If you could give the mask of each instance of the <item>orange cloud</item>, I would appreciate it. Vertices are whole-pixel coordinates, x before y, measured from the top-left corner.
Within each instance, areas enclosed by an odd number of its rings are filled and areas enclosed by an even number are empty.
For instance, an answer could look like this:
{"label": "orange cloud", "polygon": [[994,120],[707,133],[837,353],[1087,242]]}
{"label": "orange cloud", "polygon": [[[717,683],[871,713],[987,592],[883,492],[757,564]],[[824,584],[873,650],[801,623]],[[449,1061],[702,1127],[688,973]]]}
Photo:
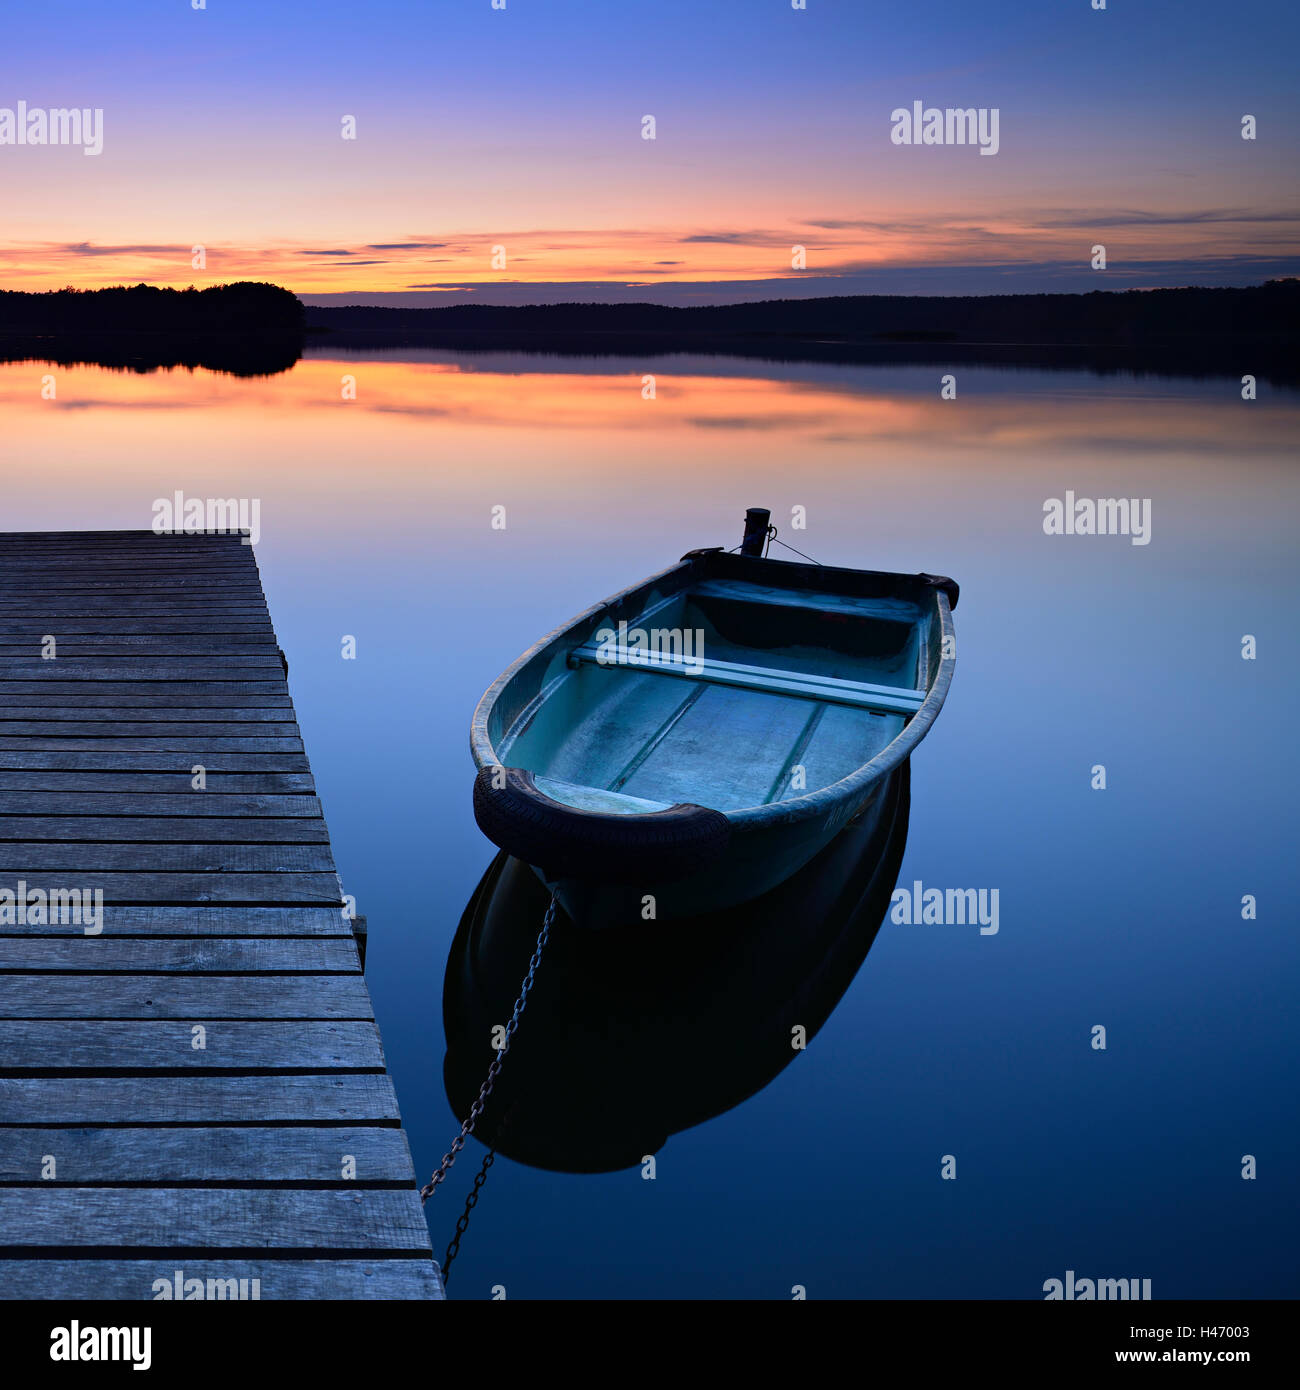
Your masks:
{"label": "orange cloud", "polygon": [[303,294],[404,291],[445,285],[598,281],[640,283],[753,280],[842,275],[891,267],[1063,262],[1085,264],[1095,243],[1104,242],[1112,258],[1132,264],[1143,260],[1204,259],[1241,253],[1291,253],[1299,241],[1300,212],[1285,210],[1247,212],[1231,209],[1097,211],[1056,209],[1046,212],[1017,209],[977,219],[936,213],[873,217],[824,216],[764,227],[687,226],[650,229],[504,229],[415,234],[404,228],[356,242],[280,239],[261,245],[224,241],[199,248],[181,243],[37,240],[0,242],[0,286],[17,289],[88,288],[142,281],[163,285],[209,284],[238,279],[268,279]]}

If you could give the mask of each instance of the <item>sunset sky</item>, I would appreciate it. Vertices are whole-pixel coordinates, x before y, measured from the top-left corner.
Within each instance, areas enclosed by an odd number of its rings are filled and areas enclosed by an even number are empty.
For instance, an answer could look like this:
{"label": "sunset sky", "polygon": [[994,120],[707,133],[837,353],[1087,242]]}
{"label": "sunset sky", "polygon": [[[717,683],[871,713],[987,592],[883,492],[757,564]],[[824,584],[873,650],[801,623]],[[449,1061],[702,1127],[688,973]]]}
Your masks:
{"label": "sunset sky", "polygon": [[[270,279],[316,302],[532,302],[573,297],[698,302],[792,294],[874,292],[997,292],[1168,284],[1246,284],[1300,271],[1300,97],[1294,77],[1300,15],[1292,0],[1112,0],[1099,12],[1086,0],[931,0],[926,5],[810,0],[801,12],[785,0],[506,0],[378,0],[368,3],[211,0],[197,12],[188,0],[51,0],[6,8],[0,58],[0,106],[103,108],[103,154],[88,157],[81,148],[0,145],[0,288],[20,289]],[[891,144],[891,111],[920,100],[927,106],[998,108],[1000,150]],[[1088,266],[1096,243],[1108,248],[1105,275]],[[1244,114],[1258,119],[1258,139],[1240,138]],[[791,268],[794,246],[806,246],[806,270]],[[342,139],[343,117],[355,116],[357,139]],[[656,140],[641,138],[645,115],[655,116]],[[192,269],[192,247],[203,245],[206,268]],[[492,268],[493,247],[505,247],[505,268]]]}

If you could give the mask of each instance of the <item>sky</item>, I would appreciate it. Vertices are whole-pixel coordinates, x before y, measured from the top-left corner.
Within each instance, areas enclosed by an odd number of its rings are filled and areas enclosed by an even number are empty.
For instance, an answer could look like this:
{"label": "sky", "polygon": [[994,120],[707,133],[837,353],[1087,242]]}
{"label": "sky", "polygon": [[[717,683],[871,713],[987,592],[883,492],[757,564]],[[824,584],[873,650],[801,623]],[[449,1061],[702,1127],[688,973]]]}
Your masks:
{"label": "sky", "polygon": [[[692,303],[827,293],[995,293],[1187,284],[1249,284],[1300,271],[1300,90],[1293,78],[1300,14],[1290,0],[1105,0],[982,0],[890,6],[854,0],[720,0],[504,0],[400,0],[237,3],[233,0],[49,0],[41,6],[7,7],[0,61],[0,288],[16,289],[271,280],[316,303],[544,302],[574,298]],[[922,106],[998,111],[997,154],[968,145],[894,143],[893,111]],[[102,110],[102,148],[5,143],[4,112],[26,107]],[[1256,118],[1256,139],[1241,139],[1245,115]]]}

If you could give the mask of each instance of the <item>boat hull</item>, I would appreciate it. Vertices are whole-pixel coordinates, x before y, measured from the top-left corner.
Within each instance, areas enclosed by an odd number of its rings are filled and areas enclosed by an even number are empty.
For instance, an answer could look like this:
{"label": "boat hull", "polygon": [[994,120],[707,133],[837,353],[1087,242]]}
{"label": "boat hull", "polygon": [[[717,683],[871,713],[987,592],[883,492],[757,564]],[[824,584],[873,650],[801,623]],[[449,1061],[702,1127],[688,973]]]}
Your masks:
{"label": "boat hull", "polygon": [[796,874],[853,822],[870,813],[889,787],[884,775],[858,795],[832,805],[816,816],[789,823],[734,823],[724,852],[705,868],[675,881],[648,876],[641,882],[613,883],[576,875],[557,878],[538,865],[532,867],[575,922],[595,927],[628,925],[638,922],[717,913],[761,896]]}
{"label": "boat hull", "polygon": [[[876,803],[889,774],[903,766],[942,708],[956,661],[951,611],[958,588],[948,579],[787,563],[703,551],[586,611],[527,651],[486,692],[475,715],[470,744],[479,770],[473,803],[479,825],[493,842],[532,867],[577,924],[601,928],[716,913],[763,895],[796,873]],[[638,643],[661,632],[673,637],[672,652]]]}

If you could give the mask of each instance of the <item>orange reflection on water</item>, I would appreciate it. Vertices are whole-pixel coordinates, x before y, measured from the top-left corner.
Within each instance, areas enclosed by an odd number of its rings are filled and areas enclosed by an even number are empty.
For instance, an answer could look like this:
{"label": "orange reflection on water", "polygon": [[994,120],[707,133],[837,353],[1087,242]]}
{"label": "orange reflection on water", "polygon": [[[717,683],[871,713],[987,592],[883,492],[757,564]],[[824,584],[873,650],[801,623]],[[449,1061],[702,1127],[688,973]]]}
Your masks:
{"label": "orange reflection on water", "polygon": [[[1049,443],[1054,448],[1105,443],[1146,449],[1195,445],[1270,448],[1287,443],[1291,412],[1251,404],[1249,425],[1224,404],[1239,399],[1233,382],[1199,381],[1162,397],[1097,380],[1082,390],[1077,374],[1062,374],[1056,390],[1050,377],[996,373],[1001,389],[987,390],[988,368],[954,368],[959,398],[940,399],[941,368],[888,369],[887,387],[878,368],[799,367],[799,377],[778,377],[779,366],[726,359],[725,373],[699,370],[698,359],[646,358],[643,364],[595,368],[586,360],[567,368],[548,357],[510,358],[511,368],[481,367],[469,356],[452,362],[349,357],[301,359],[288,373],[246,379],[200,369],[171,368],[141,374],[90,366],[60,367],[37,362],[0,365],[0,406],[5,412],[10,438],[36,443],[58,427],[76,435],[74,417],[89,412],[104,440],[146,429],[151,437],[182,435],[209,450],[224,432],[237,439],[251,429],[278,430],[289,419],[328,452],[339,439],[430,427],[618,432],[623,439],[706,430],[720,438],[744,435],[748,447],[763,447],[761,437],[777,435],[827,444],[940,443],[948,449],[1000,443],[1013,453]],[[42,400],[43,383],[52,378],[57,397]],[[1007,390],[1019,375],[1032,390]],[[196,412],[204,416],[200,439],[194,438]],[[1105,417],[1098,415],[1098,393],[1106,395]]]}

